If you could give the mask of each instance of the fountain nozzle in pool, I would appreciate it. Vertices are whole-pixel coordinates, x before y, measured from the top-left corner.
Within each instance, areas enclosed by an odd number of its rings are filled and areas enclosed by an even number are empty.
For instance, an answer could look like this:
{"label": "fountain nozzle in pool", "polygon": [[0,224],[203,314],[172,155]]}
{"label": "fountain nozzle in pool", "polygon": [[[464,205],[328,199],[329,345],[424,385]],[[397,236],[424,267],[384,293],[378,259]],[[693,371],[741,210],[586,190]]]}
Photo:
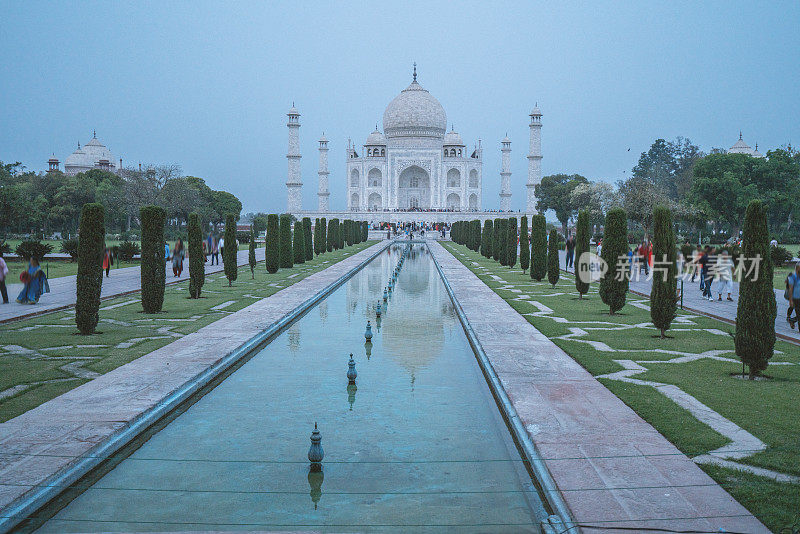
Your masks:
{"label": "fountain nozzle in pool", "polygon": [[380,317],[382,312],[381,305],[380,301],[379,301],[376,308],[376,317]]}
{"label": "fountain nozzle in pool", "polygon": [[321,471],[322,467],[321,463],[324,457],[324,452],[321,443],[321,436],[318,430],[316,421],[315,426],[310,438],[311,444],[308,454],[308,458],[311,463],[310,467],[311,471]]}
{"label": "fountain nozzle in pool", "polygon": [[353,354],[351,352],[348,364],[347,378],[350,384],[355,384],[357,374],[355,366],[356,366],[355,362],[353,358]]}
{"label": "fountain nozzle in pool", "polygon": [[365,338],[366,342],[370,342],[373,336],[370,321],[368,320],[365,332]]}
{"label": "fountain nozzle in pool", "polygon": [[383,294],[383,300],[386,301],[388,300],[388,295],[387,290],[385,287]]}

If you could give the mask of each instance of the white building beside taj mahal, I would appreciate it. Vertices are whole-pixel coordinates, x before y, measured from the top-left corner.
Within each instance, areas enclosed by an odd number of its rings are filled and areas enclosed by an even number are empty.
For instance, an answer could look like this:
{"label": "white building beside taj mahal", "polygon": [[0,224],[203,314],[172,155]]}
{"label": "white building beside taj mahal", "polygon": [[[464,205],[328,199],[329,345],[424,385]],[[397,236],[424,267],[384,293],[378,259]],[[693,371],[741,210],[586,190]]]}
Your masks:
{"label": "white building beside taj mahal", "polygon": [[[405,213],[418,221],[423,213],[432,214],[424,217],[446,221],[468,218],[484,218],[481,214],[487,207],[483,197],[483,148],[480,138],[470,149],[453,127],[447,132],[447,115],[439,101],[418,83],[415,66],[411,84],[390,102],[383,113],[383,133],[377,127],[360,147],[348,140],[346,151],[346,212],[329,212],[328,140],[324,135],[319,139],[318,210],[303,210],[301,204],[302,185],[299,144],[300,115],[294,104],[287,115],[289,134],[287,193],[287,211],[298,216],[394,220],[407,219],[397,215]],[[536,106],[530,114],[530,134],[526,191],[526,213],[536,213],[535,187],[541,180],[541,112]],[[498,217],[497,210],[511,212],[511,141],[506,137],[500,143],[502,166],[494,176],[499,178],[501,188],[498,203],[491,202],[488,208],[495,210],[491,217]]]}

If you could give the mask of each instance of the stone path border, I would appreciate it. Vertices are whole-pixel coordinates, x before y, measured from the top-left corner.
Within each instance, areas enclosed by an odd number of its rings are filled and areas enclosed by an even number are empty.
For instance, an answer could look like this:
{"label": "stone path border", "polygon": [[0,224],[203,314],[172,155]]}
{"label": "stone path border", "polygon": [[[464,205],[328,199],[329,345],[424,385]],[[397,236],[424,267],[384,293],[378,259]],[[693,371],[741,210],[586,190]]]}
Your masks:
{"label": "stone path border", "polygon": [[298,316],[328,294],[389,245],[390,241],[383,241],[369,247],[276,293],[178,340],[99,377],[0,425],[0,533],[8,530],[131,440],[142,431],[263,342],[266,335],[273,337]]}
{"label": "stone path border", "polygon": [[429,243],[430,249],[440,266],[504,389],[576,520],[584,531],[593,531],[592,527],[637,529],[656,528],[675,530],[769,532],[762,524],[687,457],[538,330],[438,243]]}
{"label": "stone path border", "polygon": [[[43,295],[36,305],[25,305],[17,303],[15,299],[22,289],[22,284],[17,283],[8,285],[9,304],[0,304],[0,324],[21,319],[70,308],[75,305],[76,297],[76,275],[52,278],[49,282],[51,292]],[[109,277],[103,277],[101,296],[103,300],[140,291],[140,267],[136,266],[117,269],[112,269]],[[187,280],[189,276],[188,259],[184,263],[184,268],[181,277],[174,277],[169,262],[167,266],[166,284],[171,284]],[[248,250],[239,250],[237,256],[237,262],[239,266],[248,265]],[[218,265],[205,264],[206,275],[223,271],[224,268],[221,261]],[[265,251],[263,247],[256,250],[256,261],[264,261]]]}

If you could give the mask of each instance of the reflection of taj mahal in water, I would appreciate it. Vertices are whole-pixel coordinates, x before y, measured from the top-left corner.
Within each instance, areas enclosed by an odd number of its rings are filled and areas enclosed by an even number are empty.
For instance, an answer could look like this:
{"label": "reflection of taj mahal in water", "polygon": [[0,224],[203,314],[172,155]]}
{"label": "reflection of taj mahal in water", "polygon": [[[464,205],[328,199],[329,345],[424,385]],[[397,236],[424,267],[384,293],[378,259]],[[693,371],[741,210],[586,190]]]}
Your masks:
{"label": "reflection of taj mahal in water", "polygon": [[[348,140],[346,167],[347,212],[374,212],[378,211],[409,212],[429,211],[474,212],[482,210],[483,168],[483,150],[480,139],[469,149],[454,128],[447,132],[447,116],[440,102],[418,83],[415,66],[412,83],[390,102],[383,113],[383,133],[376,128],[359,148]],[[287,189],[288,187],[288,213],[325,217],[329,209],[328,139],[323,135],[319,141],[319,169],[318,208],[316,212],[303,212],[301,205],[302,180],[300,174],[299,127],[299,112],[293,106],[288,115],[289,140]],[[536,106],[530,114],[530,135],[526,192],[526,212],[535,213],[535,185],[541,181],[541,113]],[[501,141],[502,165],[500,172],[500,211],[511,210],[511,174],[510,170],[511,142],[507,137]]]}

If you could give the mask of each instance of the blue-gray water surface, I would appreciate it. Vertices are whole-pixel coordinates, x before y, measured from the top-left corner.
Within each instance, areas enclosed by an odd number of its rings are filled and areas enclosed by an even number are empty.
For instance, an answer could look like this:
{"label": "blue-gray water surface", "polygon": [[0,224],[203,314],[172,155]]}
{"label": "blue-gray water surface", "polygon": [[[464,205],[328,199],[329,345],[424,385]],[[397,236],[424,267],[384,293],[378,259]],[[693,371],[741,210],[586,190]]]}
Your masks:
{"label": "blue-gray water surface", "polygon": [[[412,247],[378,327],[374,311],[403,248],[394,244],[242,366],[44,524],[41,532],[233,530],[291,530],[397,532],[533,532],[545,513],[486,384],[427,248],[419,244]],[[324,451],[323,472],[310,474],[307,455],[315,422],[319,425]],[[348,388],[347,371],[350,352],[354,355],[358,375],[356,388]],[[369,357],[366,353],[364,331],[367,319],[373,322],[374,337]]]}

